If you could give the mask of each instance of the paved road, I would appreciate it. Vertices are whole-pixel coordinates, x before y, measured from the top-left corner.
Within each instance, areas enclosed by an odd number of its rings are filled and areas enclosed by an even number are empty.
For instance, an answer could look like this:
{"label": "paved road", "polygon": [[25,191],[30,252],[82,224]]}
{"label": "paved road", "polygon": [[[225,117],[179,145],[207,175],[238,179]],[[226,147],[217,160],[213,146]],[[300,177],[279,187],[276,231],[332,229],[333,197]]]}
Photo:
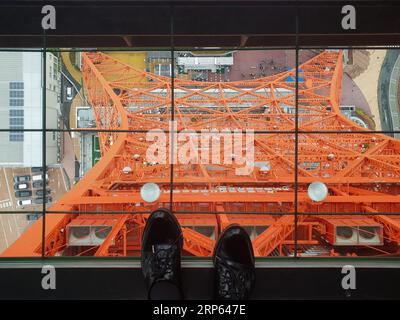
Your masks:
{"label": "paved road", "polygon": [[391,80],[392,72],[400,53],[400,50],[388,50],[383,63],[379,78],[378,87],[378,100],[380,112],[382,130],[387,131],[394,130],[395,127],[400,124],[394,124],[391,112],[389,97],[389,89],[391,84]]}
{"label": "paved road", "polygon": [[7,248],[23,233],[25,229],[29,227],[30,223],[26,218],[26,214],[20,213],[22,214],[0,214],[0,253],[4,251]]}
{"label": "paved road", "polygon": [[[62,90],[61,97],[60,97],[62,102],[61,107],[61,114],[67,129],[71,129],[70,122],[70,112],[73,99],[70,101],[66,100],[66,88],[69,87],[73,87],[74,96],[73,97],[77,94],[76,89],[80,90],[81,89],[81,85],[75,81],[68,71],[63,64],[62,85]],[[74,84],[74,87],[71,83],[71,80]]]}
{"label": "paved road", "polygon": [[[0,167],[0,212],[0,226],[0,253],[10,246],[32,223],[26,219],[27,212],[32,211],[40,212],[43,208],[42,204],[36,205],[31,205],[22,207],[17,205],[18,198],[14,196],[15,191],[13,188],[13,177],[16,175],[31,174],[30,168]],[[48,169],[49,179],[49,187],[52,191],[51,195],[53,199],[53,203],[59,199],[69,188],[67,180],[61,167],[51,167]],[[38,189],[32,189],[33,193]],[[35,198],[35,195],[30,198]]]}

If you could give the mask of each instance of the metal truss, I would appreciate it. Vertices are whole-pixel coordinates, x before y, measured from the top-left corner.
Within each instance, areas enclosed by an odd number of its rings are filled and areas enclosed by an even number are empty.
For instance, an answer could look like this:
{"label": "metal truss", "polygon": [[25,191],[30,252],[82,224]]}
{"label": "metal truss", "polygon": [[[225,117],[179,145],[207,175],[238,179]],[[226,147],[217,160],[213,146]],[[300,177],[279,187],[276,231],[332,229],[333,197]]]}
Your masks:
{"label": "metal truss", "polygon": [[[103,53],[82,53],[85,91],[95,115],[102,156],[101,160],[66,194],[49,209],[65,213],[46,215],[45,255],[53,255],[67,247],[65,231],[69,223],[75,219],[91,217],[90,211],[109,211],[123,213],[100,247],[95,248],[90,255],[101,256],[136,255],[140,247],[141,232],[150,211],[161,206],[168,208],[172,189],[172,207],[183,227],[184,249],[188,255],[210,256],[219,232],[233,222],[249,227],[264,225],[266,229],[253,237],[254,252],[259,256],[267,256],[284,246],[292,247],[295,208],[298,212],[298,224],[307,224],[308,236],[298,239],[299,243],[316,244],[312,232],[323,233],[330,221],[326,215],[347,213],[353,215],[347,220],[350,228],[360,216],[372,219],[384,227],[385,240],[398,243],[400,231],[399,216],[387,216],[400,211],[399,185],[400,177],[400,142],[386,135],[375,133],[358,126],[340,112],[340,103],[343,63],[342,52],[337,50],[323,52],[298,67],[298,80],[294,69],[271,76],[251,80],[230,82],[203,82],[175,79],[173,89],[171,79],[134,68]],[[238,175],[236,170],[243,166],[235,162],[216,165],[175,163],[172,176],[169,164],[146,162],[146,152],[151,144],[146,138],[146,133],[151,129],[167,131],[167,149],[171,146],[174,131],[191,130],[195,132],[230,129],[254,130],[254,169],[250,175]],[[2,256],[41,255],[41,220],[23,234]],[[155,182],[160,186],[162,193],[157,203],[147,204],[140,198],[140,188],[146,182]],[[321,181],[328,186],[329,194],[323,202],[315,203],[307,196],[307,186],[313,181]],[[207,236],[196,227],[214,227],[214,236]],[[224,156],[211,151],[207,156]],[[296,79],[298,84],[297,107],[296,102]],[[169,124],[173,118],[176,122],[175,127]],[[70,211],[86,213],[73,215]],[[297,187],[294,181],[297,169]],[[294,204],[296,191],[298,203]],[[130,172],[123,171],[127,167],[131,168]],[[169,187],[173,177],[173,188]],[[168,152],[167,163],[171,160]]]}

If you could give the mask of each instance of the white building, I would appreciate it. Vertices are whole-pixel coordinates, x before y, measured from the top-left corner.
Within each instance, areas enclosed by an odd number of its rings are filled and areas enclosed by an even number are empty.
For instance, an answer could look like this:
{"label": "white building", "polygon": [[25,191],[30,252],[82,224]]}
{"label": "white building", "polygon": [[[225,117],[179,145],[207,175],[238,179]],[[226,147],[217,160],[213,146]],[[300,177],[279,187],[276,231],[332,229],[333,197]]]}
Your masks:
{"label": "white building", "polygon": [[[42,129],[43,104],[42,73],[42,52],[0,52],[0,129]],[[5,165],[26,167],[42,165],[42,132],[2,131],[0,135],[0,165]],[[46,53],[46,128],[58,128],[58,121],[60,113],[60,76],[58,58],[51,53]],[[48,164],[58,163],[57,155],[58,151],[57,140],[57,135],[49,132],[46,138],[46,160]]]}
{"label": "white building", "polygon": [[210,70],[215,73],[218,68],[224,67],[233,65],[233,56],[219,57],[193,57],[190,56],[186,57],[177,57],[177,65],[183,67],[186,73],[189,70]]}

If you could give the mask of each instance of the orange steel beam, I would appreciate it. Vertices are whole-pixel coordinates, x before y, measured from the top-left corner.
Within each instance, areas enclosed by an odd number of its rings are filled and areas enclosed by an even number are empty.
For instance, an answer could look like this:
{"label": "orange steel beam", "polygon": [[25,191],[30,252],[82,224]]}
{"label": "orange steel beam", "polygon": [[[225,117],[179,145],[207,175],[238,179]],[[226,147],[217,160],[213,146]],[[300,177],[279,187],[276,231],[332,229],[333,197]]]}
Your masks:
{"label": "orange steel beam", "polygon": [[[61,214],[46,215],[45,255],[54,255],[66,246],[64,230],[67,224],[79,215],[96,211],[116,211],[130,214],[138,229],[143,228],[147,216],[140,214],[169,204],[170,166],[157,163],[147,163],[144,158],[151,142],[146,141],[146,132],[152,129],[170,130],[171,111],[174,111],[178,131],[185,129],[195,130],[232,128],[256,130],[254,145],[254,162],[268,164],[270,170],[266,173],[256,168],[249,176],[237,176],[234,170],[241,166],[235,163],[212,166],[178,163],[174,165],[173,211],[223,213],[224,221],[229,218],[229,212],[243,212],[263,213],[268,218],[258,217],[260,224],[271,223],[271,217],[264,213],[289,214],[278,219],[253,241],[256,254],[265,256],[284,243],[293,232],[294,194],[294,173],[298,167],[298,205],[304,212],[380,214],[380,221],[387,232],[399,229],[398,219],[383,214],[400,212],[399,186],[400,172],[400,142],[388,136],[371,132],[355,124],[340,112],[340,102],[343,64],[342,51],[324,51],[299,66],[298,97],[298,163],[296,167],[294,138],[295,120],[296,73],[294,69],[274,75],[252,80],[217,83],[174,79],[174,107],[171,103],[171,79],[136,69],[103,53],[82,53],[84,88],[94,113],[99,132],[102,158],[81,180],[50,209]],[[2,256],[24,256],[39,255],[41,251],[41,219],[4,252]],[[194,230],[183,227],[185,250],[193,255],[206,256],[211,254],[214,241]],[[327,183],[330,195],[321,203],[313,203],[307,196],[307,185],[316,180]],[[140,187],[147,182],[156,182],[164,193],[155,204],[145,204],[140,198]],[[106,241],[97,252],[107,254],[111,241]],[[299,219],[318,223],[319,219],[300,214]],[[202,214],[190,214],[196,223],[200,223]],[[140,247],[140,242],[124,244],[128,247]],[[121,170],[128,165],[133,171],[127,174]],[[209,226],[216,223],[209,220]]]}
{"label": "orange steel beam", "polygon": [[211,256],[212,254],[215,242],[209,238],[189,228],[182,228],[183,239],[184,239],[183,245],[183,249],[188,252],[194,255],[199,256]]}
{"label": "orange steel beam", "polygon": [[113,227],[111,231],[103,242],[97,250],[94,255],[97,256],[107,256],[109,253],[109,249],[111,245],[113,240],[117,237],[118,233],[122,231],[129,216],[128,214],[123,214],[125,215],[121,215],[121,216],[117,222]]}
{"label": "orange steel beam", "polygon": [[[267,256],[277,247],[284,242],[287,237],[293,233],[295,227],[294,220],[294,215],[285,215],[277,220],[275,223],[253,240],[253,246],[256,256]],[[298,220],[301,221],[306,217],[300,216]]]}

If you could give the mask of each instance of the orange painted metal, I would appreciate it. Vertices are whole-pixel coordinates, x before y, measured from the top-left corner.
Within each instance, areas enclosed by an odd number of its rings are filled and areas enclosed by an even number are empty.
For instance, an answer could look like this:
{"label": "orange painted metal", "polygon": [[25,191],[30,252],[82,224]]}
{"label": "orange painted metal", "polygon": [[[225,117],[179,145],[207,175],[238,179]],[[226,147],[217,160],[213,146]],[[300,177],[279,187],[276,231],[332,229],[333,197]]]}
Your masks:
{"label": "orange painted metal", "polygon": [[[315,214],[338,213],[361,214],[367,217],[379,213],[374,219],[382,225],[387,236],[400,243],[400,216],[389,216],[384,213],[400,213],[400,142],[386,135],[375,133],[358,126],[340,112],[340,104],[343,64],[342,51],[326,50],[300,66],[298,85],[298,164],[295,164],[296,73],[294,69],[267,77],[252,80],[229,82],[203,82],[175,79],[173,92],[170,78],[156,75],[136,69],[101,52],[82,53],[84,88],[95,115],[98,130],[107,130],[99,133],[102,159],[66,194],[49,209],[61,213],[46,215],[45,246],[46,255],[60,254],[66,246],[63,230],[73,219],[95,211],[119,212],[124,214],[102,246],[94,251],[94,255],[136,255],[144,225],[150,211],[159,207],[169,207],[170,193],[170,165],[146,162],[145,156],[151,142],[146,141],[146,133],[152,129],[174,130],[169,124],[173,110],[177,131],[188,129],[198,131],[212,129],[255,129],[254,150],[254,162],[268,166],[268,171],[256,166],[250,175],[237,175],[235,170],[242,166],[236,163],[216,165],[174,163],[173,211],[177,213],[181,222],[187,221],[183,214],[192,219],[191,225],[215,227],[215,235],[232,222],[248,226],[269,226],[253,239],[255,253],[260,256],[266,256],[277,250],[282,254],[282,246],[293,244],[295,197],[294,174],[298,168],[298,225],[308,225],[302,244],[314,244],[313,231],[323,230],[325,223]],[[41,219],[5,251],[1,256],[26,256],[41,255]],[[215,241],[192,228],[183,227],[184,249],[189,255],[210,256]],[[307,186],[314,181],[324,182],[329,187],[329,194],[325,200],[319,203],[312,202],[307,195]],[[162,190],[160,198],[153,204],[145,204],[140,196],[140,187],[147,182],[156,182]],[[123,173],[123,167],[130,167],[132,172]],[[174,110],[170,101],[174,91]],[[170,148],[170,138],[165,145]]]}

